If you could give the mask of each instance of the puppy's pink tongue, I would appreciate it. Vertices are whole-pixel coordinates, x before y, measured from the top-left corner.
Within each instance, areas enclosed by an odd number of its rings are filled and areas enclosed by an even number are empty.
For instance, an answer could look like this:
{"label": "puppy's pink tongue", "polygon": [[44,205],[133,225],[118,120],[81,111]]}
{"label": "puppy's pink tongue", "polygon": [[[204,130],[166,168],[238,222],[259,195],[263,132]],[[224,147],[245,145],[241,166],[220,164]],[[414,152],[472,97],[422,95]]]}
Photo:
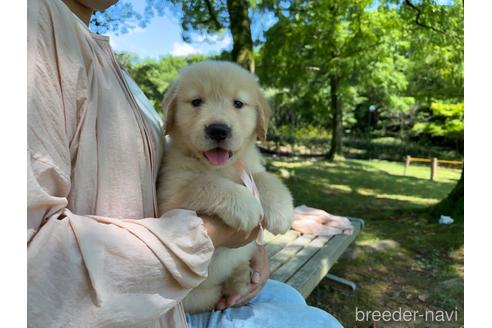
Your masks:
{"label": "puppy's pink tongue", "polygon": [[228,160],[229,159],[229,155],[228,151],[220,148],[216,148],[207,151],[204,153],[209,162],[214,165],[221,165],[225,164]]}

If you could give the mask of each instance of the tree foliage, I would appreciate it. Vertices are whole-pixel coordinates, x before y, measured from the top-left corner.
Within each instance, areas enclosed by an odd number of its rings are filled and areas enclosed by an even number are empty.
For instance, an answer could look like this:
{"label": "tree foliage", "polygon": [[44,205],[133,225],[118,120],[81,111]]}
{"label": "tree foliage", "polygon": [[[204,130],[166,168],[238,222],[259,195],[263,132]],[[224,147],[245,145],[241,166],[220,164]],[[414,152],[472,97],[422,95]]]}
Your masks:
{"label": "tree foliage", "polygon": [[170,85],[177,77],[180,69],[196,62],[205,60],[207,58],[202,55],[194,55],[186,57],[164,56],[158,60],[150,59],[139,60],[137,56],[133,54],[120,53],[122,54],[115,54],[121,65],[125,68],[149,99],[154,107],[159,111],[161,110],[160,104],[167,89]]}
{"label": "tree foliage", "polygon": [[406,37],[409,41],[408,55],[411,65],[408,72],[409,80],[409,93],[428,105],[434,100],[452,100],[456,102],[463,101],[464,93],[464,34],[463,5],[461,1],[455,1],[448,5],[441,5],[433,1],[425,0],[413,6],[421,11],[420,22],[425,22],[424,26],[416,22],[415,10],[405,4],[400,11],[406,23]]}
{"label": "tree foliage", "polygon": [[[144,13],[136,13],[129,4],[122,2],[109,11],[94,15],[91,26],[98,32],[110,31],[123,33],[137,26],[143,26],[156,14],[163,15],[168,7],[181,20],[183,40],[190,41],[195,34],[204,37],[231,33],[233,40],[233,51],[221,55],[221,59],[231,59],[258,74],[274,108],[272,123],[273,133],[284,133],[294,128],[313,127],[313,131],[324,131],[331,133],[331,144],[327,158],[332,159],[342,155],[344,134],[364,134],[365,138],[395,136],[403,143],[410,139],[432,144],[455,145],[458,151],[463,152],[464,110],[464,39],[463,2],[456,0],[443,1],[437,0],[284,0],[199,0],[195,1],[175,0],[147,0]],[[180,68],[205,57],[178,58],[169,56],[156,60],[139,60],[129,55],[119,55],[120,59],[157,108],[164,92]],[[265,31],[263,40],[253,40],[251,28],[257,12],[267,12],[275,16],[276,23]],[[455,190],[440,208],[447,208],[463,197],[463,175]],[[257,45],[259,49],[255,54],[253,45]]]}
{"label": "tree foliage", "polygon": [[[342,155],[342,141],[344,113],[352,110],[365,99],[377,102],[381,108],[396,101],[395,95],[401,92],[408,85],[405,76],[400,69],[405,65],[405,61],[399,54],[398,50],[401,45],[398,38],[401,33],[398,22],[399,18],[396,11],[368,9],[373,1],[365,0],[352,1],[348,0],[340,0],[334,1],[323,0],[315,2],[307,1],[294,1],[275,25],[266,32],[266,41],[261,50],[261,63],[260,76],[265,83],[281,88],[289,89],[291,93],[306,97],[313,93],[321,92],[322,96],[317,98],[319,107],[325,116],[329,116],[330,126],[325,126],[332,131],[332,143],[329,158]],[[271,70],[277,73],[270,74]]]}
{"label": "tree foliage", "polygon": [[425,133],[435,137],[442,137],[455,140],[464,140],[464,103],[451,104],[439,102],[433,102],[430,108],[431,113],[428,117],[428,121],[416,123],[413,128],[413,132],[418,133]]}
{"label": "tree foliage", "polygon": [[[221,54],[220,59],[233,59],[252,71],[254,65],[261,82],[268,91],[274,110],[271,129],[274,133],[294,128],[312,126],[332,133],[330,158],[343,153],[342,142],[344,134],[362,134],[366,137],[380,137],[389,135],[403,139],[425,140],[454,143],[462,139],[463,112],[445,116],[438,108],[463,103],[463,3],[459,1],[444,2],[435,0],[321,0],[317,1],[297,0],[202,0],[194,1],[172,0],[147,0],[144,13],[135,13],[132,6],[122,0],[118,5],[103,13],[96,13],[92,19],[97,29],[124,32],[135,26],[145,26],[153,16],[173,13],[181,22],[184,40],[191,41],[195,35],[204,38],[231,33],[234,45],[231,52]],[[198,59],[167,57],[161,60],[138,60],[134,58],[127,62],[128,69],[154,104],[158,103],[170,80],[181,66]],[[268,13],[275,16],[276,23],[266,31],[262,40],[251,40],[251,26],[259,13]],[[253,43],[260,47],[258,51],[253,51]]]}
{"label": "tree foliage", "polygon": [[148,11],[142,14],[136,11],[131,3],[125,1],[121,1],[104,11],[95,11],[90,20],[90,26],[91,30],[99,34],[104,34],[110,32],[117,34],[123,34],[128,32],[138,26],[145,27],[152,15],[152,13]]}
{"label": "tree foliage", "polygon": [[253,50],[253,42],[251,28],[250,8],[251,9],[256,7],[256,2],[252,0],[199,0],[195,1],[177,0],[169,0],[169,2],[179,8],[179,15],[183,32],[182,34],[184,41],[190,41],[193,32],[209,34],[224,34],[227,30],[231,33],[233,41],[233,48],[231,52],[231,59],[251,71],[255,72],[255,64]]}
{"label": "tree foliage", "polygon": [[[410,1],[382,1],[378,3],[371,1],[341,0],[322,1],[293,1],[279,13],[279,21],[266,32],[266,41],[261,50],[258,72],[264,84],[280,90],[285,95],[292,95],[290,100],[283,96],[279,113],[292,112],[294,107],[297,113],[283,117],[317,118],[317,122],[333,132],[331,153],[341,153],[341,133],[355,130],[368,132],[371,128],[381,129],[383,135],[389,131],[397,132],[401,139],[424,131],[412,127],[424,116],[420,114],[437,101],[458,102],[463,100],[463,9],[461,3],[441,4],[428,0],[415,4]],[[306,111],[317,113],[313,116]]]}

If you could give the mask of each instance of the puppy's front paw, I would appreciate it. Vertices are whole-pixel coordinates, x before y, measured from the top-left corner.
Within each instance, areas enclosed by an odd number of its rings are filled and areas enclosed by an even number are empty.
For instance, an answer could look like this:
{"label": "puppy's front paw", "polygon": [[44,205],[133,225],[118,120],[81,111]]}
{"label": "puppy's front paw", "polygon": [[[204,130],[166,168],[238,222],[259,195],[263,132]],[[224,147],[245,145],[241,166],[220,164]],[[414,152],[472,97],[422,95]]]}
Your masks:
{"label": "puppy's front paw", "polygon": [[246,188],[240,187],[233,200],[230,204],[228,204],[222,216],[223,221],[227,224],[242,231],[249,231],[259,224],[261,213],[261,205],[249,192]]}
{"label": "puppy's front paw", "polygon": [[[290,228],[292,224],[293,218],[294,213],[292,203],[290,202],[280,202],[280,204],[271,204],[265,211],[265,216],[266,224],[265,226],[267,230],[274,234],[281,234],[287,232]],[[277,206],[281,204],[284,206]]]}
{"label": "puppy's front paw", "polygon": [[[274,234],[281,234],[287,232],[290,228],[292,224],[294,214],[293,201],[292,197],[290,193],[286,187],[282,185],[282,186],[277,188],[275,196],[270,198],[268,202],[265,201],[264,209],[265,211],[265,228],[269,231]],[[272,195],[274,193],[269,193]]]}
{"label": "puppy's front paw", "polygon": [[288,231],[291,226],[293,218],[293,201],[292,196],[288,189],[277,177],[265,172],[258,172],[253,175],[259,191],[265,214],[265,222],[264,227],[274,234],[284,233]]}

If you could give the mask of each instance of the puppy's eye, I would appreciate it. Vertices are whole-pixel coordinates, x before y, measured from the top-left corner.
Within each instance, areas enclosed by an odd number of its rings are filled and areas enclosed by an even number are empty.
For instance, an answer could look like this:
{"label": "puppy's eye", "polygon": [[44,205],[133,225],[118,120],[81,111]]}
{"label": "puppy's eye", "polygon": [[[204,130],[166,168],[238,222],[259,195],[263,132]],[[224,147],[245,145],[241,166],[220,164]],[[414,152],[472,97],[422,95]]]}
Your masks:
{"label": "puppy's eye", "polygon": [[244,106],[243,102],[242,102],[238,100],[234,100],[233,103],[233,104],[236,109],[240,109]]}
{"label": "puppy's eye", "polygon": [[201,98],[195,98],[197,99],[193,99],[191,102],[192,106],[194,107],[198,107],[202,105],[203,101]]}

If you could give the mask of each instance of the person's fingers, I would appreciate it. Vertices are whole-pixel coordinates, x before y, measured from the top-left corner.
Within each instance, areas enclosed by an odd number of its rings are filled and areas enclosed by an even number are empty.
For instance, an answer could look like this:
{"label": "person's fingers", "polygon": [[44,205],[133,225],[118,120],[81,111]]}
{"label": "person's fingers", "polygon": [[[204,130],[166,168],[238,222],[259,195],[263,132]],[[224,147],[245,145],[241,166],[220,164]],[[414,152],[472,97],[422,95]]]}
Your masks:
{"label": "person's fingers", "polygon": [[256,256],[252,258],[250,262],[250,266],[252,270],[250,279],[251,283],[255,284],[259,284],[261,281],[263,277],[262,271],[264,271],[267,264],[261,259]]}
{"label": "person's fingers", "polygon": [[224,296],[219,300],[215,307],[215,309],[221,311],[229,307],[236,306],[241,298],[242,298],[241,295],[237,294],[233,294],[235,295],[230,295]]}
{"label": "person's fingers", "polygon": [[252,287],[248,293],[244,295],[242,295],[237,299],[235,305],[233,306],[241,306],[246,304],[247,303],[256,296],[258,292],[261,287],[261,285],[257,284],[259,285],[252,285]]}
{"label": "person's fingers", "polygon": [[230,295],[226,297],[226,307],[231,307],[235,305],[241,297],[241,295],[237,294],[233,294],[235,295]]}
{"label": "person's fingers", "polygon": [[240,296],[236,301],[235,306],[239,306],[243,305],[247,303],[256,296],[268,279],[269,273],[268,257],[266,251],[264,247],[258,245],[255,253],[250,261],[250,266],[252,270],[250,280],[251,281],[250,288],[246,294]]}
{"label": "person's fingers", "polygon": [[268,278],[270,273],[269,268],[268,256],[266,250],[264,246],[260,246],[258,245],[255,253],[253,257],[250,262],[250,266],[252,270],[251,277],[251,283],[256,284],[264,284]]}
{"label": "person's fingers", "polygon": [[254,294],[254,292],[250,292],[245,295],[243,295],[237,299],[235,304],[233,305],[237,307],[240,306],[245,305],[249,300],[253,298]]}
{"label": "person's fingers", "polygon": [[255,284],[259,284],[260,283],[261,273],[256,271],[254,271],[251,278],[251,282]]}
{"label": "person's fingers", "polygon": [[249,288],[245,294],[241,295],[238,294],[223,296],[216,305],[216,310],[222,310],[228,307],[235,306],[240,306],[247,303],[256,296],[268,279],[269,275],[269,271],[268,258],[266,250],[263,246],[257,245],[256,250],[250,261],[251,273]]}
{"label": "person's fingers", "polygon": [[218,302],[216,305],[215,309],[220,311],[226,308],[227,307],[227,303],[226,296],[223,296]]}

